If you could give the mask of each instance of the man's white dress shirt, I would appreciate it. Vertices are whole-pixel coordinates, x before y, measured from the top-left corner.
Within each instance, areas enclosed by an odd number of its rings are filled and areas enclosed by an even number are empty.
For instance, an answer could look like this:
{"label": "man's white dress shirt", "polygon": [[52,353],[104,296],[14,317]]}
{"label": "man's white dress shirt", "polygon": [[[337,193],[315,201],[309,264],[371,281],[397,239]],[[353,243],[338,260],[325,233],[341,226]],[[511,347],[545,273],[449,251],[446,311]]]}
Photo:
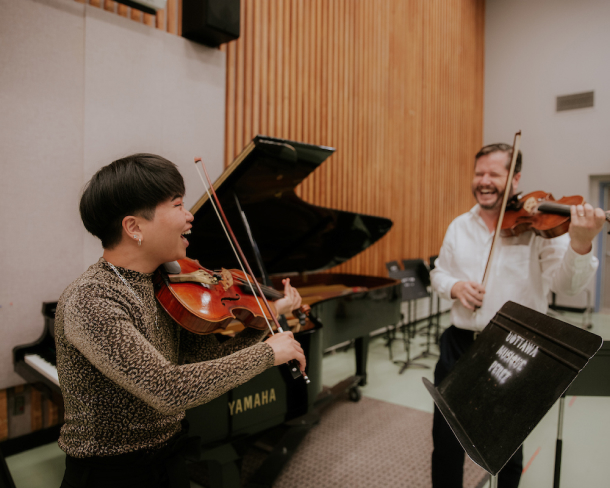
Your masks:
{"label": "man's white dress shirt", "polygon": [[[537,236],[532,232],[527,232],[517,237],[499,238],[490,270],[482,306],[474,313],[463,306],[459,300],[454,300],[451,311],[452,324],[463,329],[481,331],[505,303],[510,300],[543,313],[548,310],[548,294],[550,290],[573,296],[583,290],[596,271],[598,263],[592,252],[582,256],[572,250],[568,234],[552,239],[547,239]],[[493,235],[479,214],[478,203],[468,212],[457,217],[449,226],[431,277],[432,286],[442,298],[451,299],[451,289],[459,281],[472,281],[481,283],[493,239]]]}

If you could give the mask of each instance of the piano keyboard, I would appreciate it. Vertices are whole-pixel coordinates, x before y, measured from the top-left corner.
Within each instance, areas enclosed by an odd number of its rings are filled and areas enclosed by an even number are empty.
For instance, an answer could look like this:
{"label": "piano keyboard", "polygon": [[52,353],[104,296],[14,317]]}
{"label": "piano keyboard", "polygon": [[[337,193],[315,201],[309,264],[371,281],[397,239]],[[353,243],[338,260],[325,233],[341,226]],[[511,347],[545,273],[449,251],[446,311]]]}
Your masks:
{"label": "piano keyboard", "polygon": [[59,387],[59,382],[58,377],[57,368],[53,365],[38,355],[32,354],[25,354],[24,359],[25,363],[41,374],[50,381]]}

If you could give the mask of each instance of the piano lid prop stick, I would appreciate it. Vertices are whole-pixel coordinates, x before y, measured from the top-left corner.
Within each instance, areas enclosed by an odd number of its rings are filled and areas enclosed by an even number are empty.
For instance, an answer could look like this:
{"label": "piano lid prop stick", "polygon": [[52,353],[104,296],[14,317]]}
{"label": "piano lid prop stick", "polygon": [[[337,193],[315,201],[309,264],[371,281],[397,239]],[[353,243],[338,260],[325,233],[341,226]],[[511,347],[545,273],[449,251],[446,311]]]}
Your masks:
{"label": "piano lid prop stick", "polygon": [[[195,158],[195,164],[199,175],[202,180],[210,201],[212,204],[239,263],[240,266],[245,275],[251,290],[261,311],[263,310],[262,306],[255,293],[249,277],[254,275],[244,254],[234,234],[213,187],[205,166],[201,158]],[[279,333],[284,332],[270,306],[257,281],[253,280],[256,287],[262,299],[274,322]],[[295,360],[289,361],[289,366],[294,372],[295,368],[298,372],[298,367]],[[307,385],[311,382],[305,372],[300,372]],[[274,335],[273,329],[264,313],[263,313],[271,334]],[[200,162],[205,174],[205,180],[198,165],[196,164]],[[244,264],[248,271],[247,274],[244,268]],[[210,189],[212,194],[210,196]]]}

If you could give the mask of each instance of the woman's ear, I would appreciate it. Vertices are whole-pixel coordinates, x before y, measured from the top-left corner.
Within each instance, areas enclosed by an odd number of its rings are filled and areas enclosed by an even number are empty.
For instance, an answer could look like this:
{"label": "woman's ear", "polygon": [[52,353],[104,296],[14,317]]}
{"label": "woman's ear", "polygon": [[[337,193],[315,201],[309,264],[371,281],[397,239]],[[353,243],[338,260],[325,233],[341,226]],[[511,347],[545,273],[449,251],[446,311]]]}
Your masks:
{"label": "woman's ear", "polygon": [[142,233],[139,224],[139,219],[134,216],[126,216],[122,222],[122,227],[124,231],[130,239],[137,241],[141,241],[142,237]]}

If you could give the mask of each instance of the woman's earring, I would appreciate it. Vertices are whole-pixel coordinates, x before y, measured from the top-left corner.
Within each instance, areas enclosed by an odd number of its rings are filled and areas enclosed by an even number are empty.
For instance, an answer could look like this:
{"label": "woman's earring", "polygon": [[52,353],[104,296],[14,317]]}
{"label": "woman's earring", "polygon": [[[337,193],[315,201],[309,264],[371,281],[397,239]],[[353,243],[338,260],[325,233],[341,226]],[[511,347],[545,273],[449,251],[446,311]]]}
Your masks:
{"label": "woman's earring", "polygon": [[138,239],[138,246],[141,246],[142,240],[140,239],[142,238]]}

